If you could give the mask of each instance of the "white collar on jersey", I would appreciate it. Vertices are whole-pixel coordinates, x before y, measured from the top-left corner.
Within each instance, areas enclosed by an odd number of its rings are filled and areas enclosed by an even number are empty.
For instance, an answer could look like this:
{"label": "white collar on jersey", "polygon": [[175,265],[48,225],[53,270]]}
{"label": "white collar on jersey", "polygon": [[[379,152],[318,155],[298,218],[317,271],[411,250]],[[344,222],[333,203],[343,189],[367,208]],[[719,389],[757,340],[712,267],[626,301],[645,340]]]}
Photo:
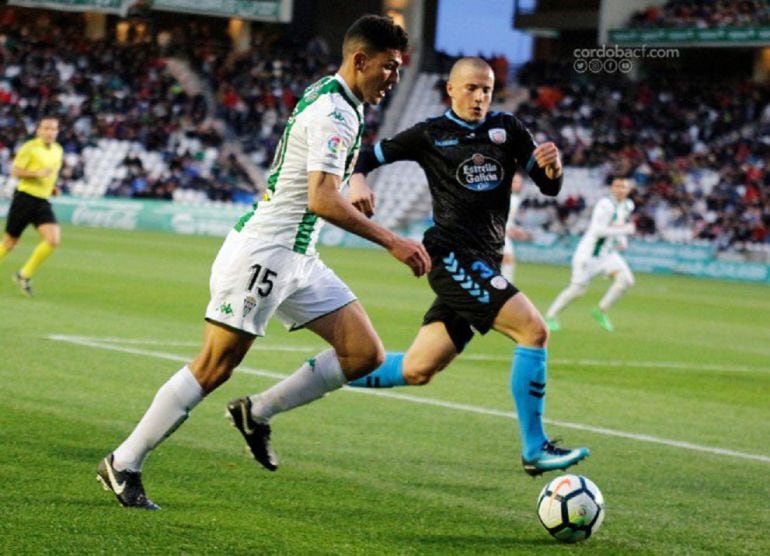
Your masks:
{"label": "white collar on jersey", "polygon": [[335,73],[334,78],[342,85],[347,97],[355,104],[356,108],[364,102],[358,98],[352,91],[344,79],[339,73]]}

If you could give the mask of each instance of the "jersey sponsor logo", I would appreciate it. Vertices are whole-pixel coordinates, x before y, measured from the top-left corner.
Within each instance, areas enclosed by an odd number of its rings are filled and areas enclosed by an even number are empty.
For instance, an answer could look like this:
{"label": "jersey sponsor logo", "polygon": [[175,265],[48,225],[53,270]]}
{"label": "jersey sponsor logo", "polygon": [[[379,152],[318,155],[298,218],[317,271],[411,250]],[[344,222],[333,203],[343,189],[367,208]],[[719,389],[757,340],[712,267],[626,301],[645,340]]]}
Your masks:
{"label": "jersey sponsor logo", "polygon": [[455,138],[451,139],[441,140],[435,140],[433,144],[435,146],[440,148],[443,147],[455,146],[455,145],[459,144],[459,140]]}
{"label": "jersey sponsor logo", "polygon": [[501,144],[506,142],[507,136],[506,130],[502,128],[493,128],[488,131],[489,136],[491,141],[496,144]]}
{"label": "jersey sponsor logo", "polygon": [[501,163],[495,159],[476,152],[468,159],[462,162],[458,168],[456,174],[457,181],[464,187],[473,191],[486,191],[494,189],[500,185],[503,175],[503,168]]}
{"label": "jersey sponsor logo", "polygon": [[335,156],[339,154],[340,147],[342,143],[342,138],[336,135],[333,135],[329,137],[328,136],[326,144],[328,153]]}

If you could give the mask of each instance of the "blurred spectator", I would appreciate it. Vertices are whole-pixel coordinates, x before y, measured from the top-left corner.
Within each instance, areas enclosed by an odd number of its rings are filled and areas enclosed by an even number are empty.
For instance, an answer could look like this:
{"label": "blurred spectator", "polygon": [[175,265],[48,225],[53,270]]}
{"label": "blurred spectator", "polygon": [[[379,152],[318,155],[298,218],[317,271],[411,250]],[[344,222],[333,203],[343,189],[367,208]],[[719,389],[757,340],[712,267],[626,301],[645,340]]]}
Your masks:
{"label": "blurred spectator", "polygon": [[[516,114],[527,126],[557,140],[566,164],[575,167],[607,167],[608,171],[632,176],[637,184],[634,200],[638,208],[635,214],[639,233],[667,239],[688,240],[704,239],[714,241],[722,248],[740,248],[749,242],[770,242],[766,233],[770,195],[770,122],[761,115],[770,113],[770,87],[752,82],[681,80],[659,77],[633,82],[612,77],[577,75],[566,62],[553,64],[533,63],[525,66],[518,76],[520,85],[529,89],[529,100],[517,107]],[[557,208],[560,222],[566,225],[569,214],[574,214],[572,199]]]}
{"label": "blurred spectator", "polygon": [[627,27],[636,28],[685,28],[758,27],[770,25],[770,0],[744,0],[738,1],[716,0],[670,0],[663,5],[653,5],[634,13],[629,20]]}

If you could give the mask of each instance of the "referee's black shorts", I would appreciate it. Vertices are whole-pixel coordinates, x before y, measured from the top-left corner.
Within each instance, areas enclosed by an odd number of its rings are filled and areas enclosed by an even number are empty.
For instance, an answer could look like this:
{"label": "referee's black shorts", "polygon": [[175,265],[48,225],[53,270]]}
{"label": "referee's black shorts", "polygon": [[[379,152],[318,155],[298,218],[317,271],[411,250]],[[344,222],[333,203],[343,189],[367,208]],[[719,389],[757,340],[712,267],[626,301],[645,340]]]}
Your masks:
{"label": "referee's black shorts", "polygon": [[482,334],[488,332],[503,305],[519,291],[516,287],[500,274],[499,266],[488,261],[471,252],[458,250],[436,250],[431,253],[432,259],[432,269],[428,276],[429,285],[438,296],[424,316],[423,325],[438,321],[444,323],[457,351],[461,352],[472,337],[474,329]]}
{"label": "referee's black shorts", "polygon": [[39,198],[17,190],[14,193],[13,199],[9,209],[6,225],[6,233],[12,237],[16,238],[20,237],[24,230],[30,223],[37,227],[43,224],[52,223],[58,223],[48,200]]}

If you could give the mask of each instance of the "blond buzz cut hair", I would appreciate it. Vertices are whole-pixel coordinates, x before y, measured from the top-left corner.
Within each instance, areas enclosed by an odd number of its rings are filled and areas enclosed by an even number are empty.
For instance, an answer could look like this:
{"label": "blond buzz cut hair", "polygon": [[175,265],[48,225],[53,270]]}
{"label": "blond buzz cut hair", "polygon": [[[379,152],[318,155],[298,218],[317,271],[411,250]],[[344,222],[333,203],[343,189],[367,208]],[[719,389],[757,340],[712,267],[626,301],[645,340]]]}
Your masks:
{"label": "blond buzz cut hair", "polygon": [[464,57],[456,61],[452,67],[449,76],[448,81],[453,82],[457,80],[459,75],[467,68],[474,69],[472,70],[487,71],[493,73],[491,66],[481,58],[477,57]]}

